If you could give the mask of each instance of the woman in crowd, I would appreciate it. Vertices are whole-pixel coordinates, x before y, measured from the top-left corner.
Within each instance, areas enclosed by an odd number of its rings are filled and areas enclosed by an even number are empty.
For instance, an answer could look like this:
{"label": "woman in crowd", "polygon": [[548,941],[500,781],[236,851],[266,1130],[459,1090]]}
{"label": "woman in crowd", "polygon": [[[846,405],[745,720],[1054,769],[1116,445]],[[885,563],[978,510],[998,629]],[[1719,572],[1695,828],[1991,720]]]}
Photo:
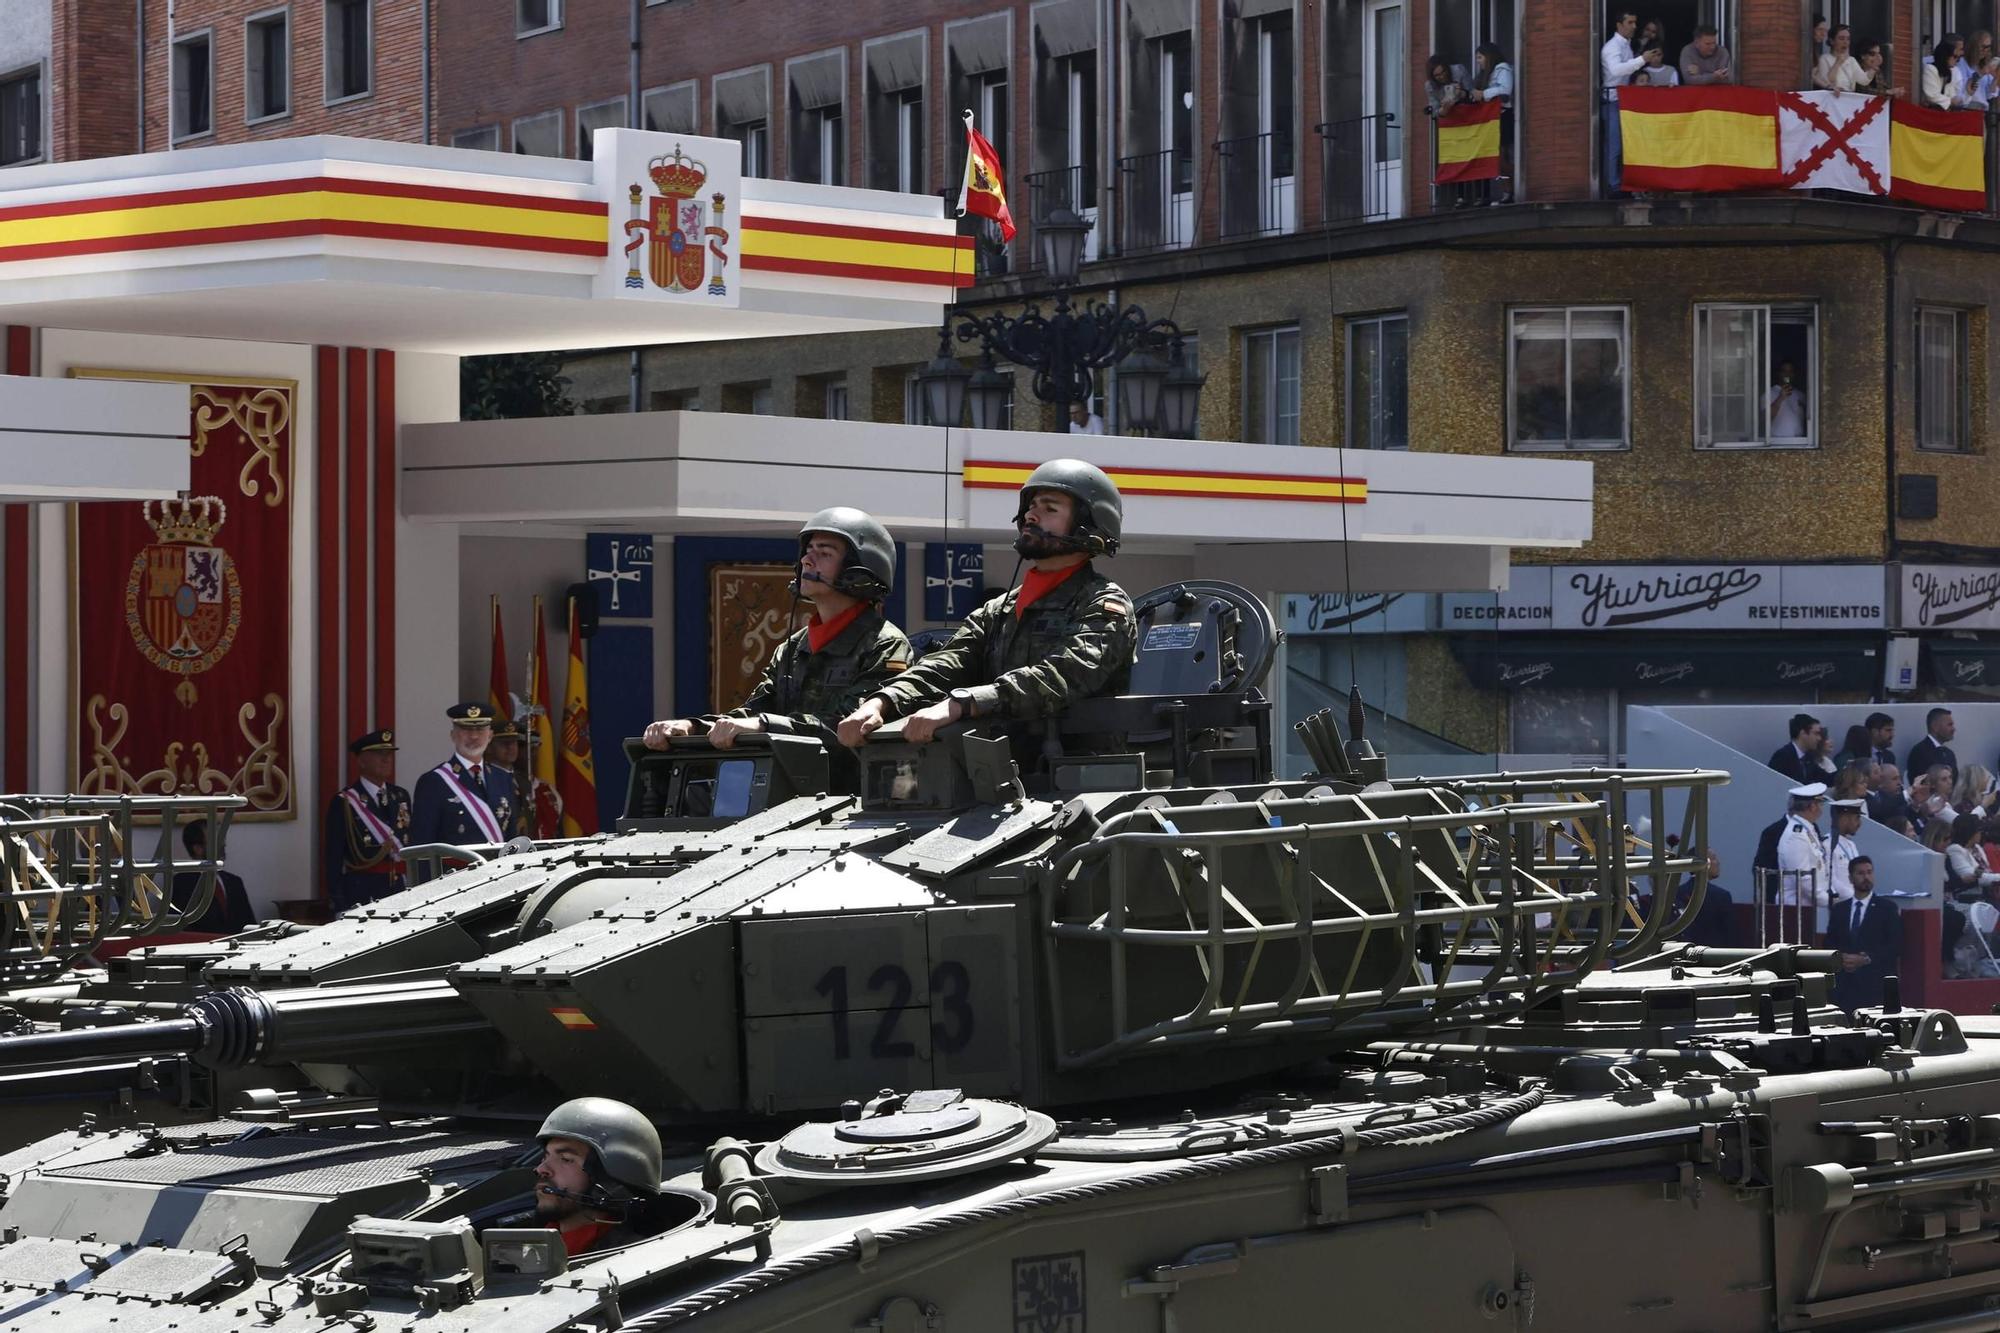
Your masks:
{"label": "woman in crowd", "polygon": [[1812,79],[1814,86],[1819,89],[1834,90],[1841,87],[1836,77],[1844,77],[1848,91],[1865,77],[1851,50],[1852,38],[1850,26],[1841,24],[1834,27],[1829,39],[1815,61]]}
{"label": "woman in crowd", "polygon": [[1940,110],[1962,109],[1965,105],[1963,85],[1955,69],[1964,55],[1964,41],[1956,34],[1947,33],[1935,46],[1932,59],[1923,66],[1921,100],[1925,104]]}
{"label": "woman in crowd", "polygon": [[1978,764],[1966,765],[1962,775],[1953,789],[1952,807],[1961,812],[1971,812],[1983,817],[1993,814],[2000,805],[2000,791],[1996,791],[1994,776],[1991,771]]}
{"label": "woman in crowd", "polygon": [[1851,63],[1856,77],[1850,82],[1843,78],[1841,69],[1835,71],[1834,88],[1839,91],[1850,91],[1898,98],[1904,96],[1906,90],[1901,87],[1892,87],[1884,70],[1884,55],[1880,40],[1864,39],[1855,49],[1855,61]]}
{"label": "woman in crowd", "polygon": [[1515,93],[1515,72],[1497,44],[1485,41],[1476,48],[1471,83],[1464,93],[1464,100],[1471,102],[1500,102],[1502,107],[1500,122],[1501,176],[1496,180],[1478,182],[1479,203],[1483,204],[1496,201],[1503,204],[1512,202],[1513,124],[1512,106]]}
{"label": "woman in crowd", "polygon": [[1872,766],[1865,762],[1854,762],[1843,765],[1835,776],[1831,800],[1865,799],[1869,792]]}

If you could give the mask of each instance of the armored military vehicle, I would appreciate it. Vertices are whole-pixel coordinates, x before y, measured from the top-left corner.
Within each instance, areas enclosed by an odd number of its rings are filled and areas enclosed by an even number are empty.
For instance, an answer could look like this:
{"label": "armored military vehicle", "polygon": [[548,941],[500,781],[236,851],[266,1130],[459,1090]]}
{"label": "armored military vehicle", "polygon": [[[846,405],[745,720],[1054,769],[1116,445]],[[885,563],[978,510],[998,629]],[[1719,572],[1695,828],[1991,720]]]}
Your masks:
{"label": "armored military vehicle", "polygon": [[[1884,1005],[1848,1016],[1827,1003],[1834,956],[1796,947],[1730,952],[1673,943],[1701,906],[1710,772],[1580,771],[1392,782],[1351,715],[1347,738],[1325,714],[1303,727],[1314,777],[1271,781],[1269,708],[1255,691],[1273,636],[1256,600],[1212,584],[1145,597],[1133,696],[1094,702],[1027,737],[965,731],[919,747],[886,729],[860,753],[861,792],[826,794],[808,747],[679,748],[640,758],[628,817],[614,836],[501,856],[308,932],[210,952],[193,1002],[114,1026],[0,1038],[0,1067],[18,1072],[146,1061],[162,1086],[187,1070],[288,1071],[304,1081],[193,1125],[67,1129],[0,1157],[0,1325],[21,1329],[543,1331],[588,1329],[1199,1330],[1336,1324],[1361,1328],[2000,1329],[2000,1254],[1991,1185],[2000,1171],[2000,1025]],[[551,1108],[580,1095],[617,1097],[643,1110],[664,1142],[662,1179],[618,1196],[619,1243],[576,1254],[537,1220],[536,1131]]]}

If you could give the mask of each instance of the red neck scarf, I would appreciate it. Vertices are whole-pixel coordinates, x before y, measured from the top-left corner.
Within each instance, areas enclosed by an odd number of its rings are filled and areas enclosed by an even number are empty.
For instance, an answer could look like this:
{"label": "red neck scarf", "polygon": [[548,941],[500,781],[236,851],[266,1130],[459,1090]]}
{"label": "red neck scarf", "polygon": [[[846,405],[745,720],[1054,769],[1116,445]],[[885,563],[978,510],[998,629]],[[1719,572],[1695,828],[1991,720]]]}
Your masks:
{"label": "red neck scarf", "polygon": [[1020,618],[1030,606],[1062,584],[1086,566],[1089,561],[1080,561],[1074,564],[1052,572],[1031,568],[1027,570],[1022,580],[1015,608],[1015,617]]}
{"label": "red neck scarf", "polygon": [[819,653],[837,636],[857,619],[866,608],[868,604],[858,602],[829,621],[822,622],[816,610],[806,626],[810,652]]}
{"label": "red neck scarf", "polygon": [[600,1239],[613,1228],[613,1223],[595,1221],[567,1229],[556,1227],[563,1241],[567,1255],[572,1258],[584,1254]]}

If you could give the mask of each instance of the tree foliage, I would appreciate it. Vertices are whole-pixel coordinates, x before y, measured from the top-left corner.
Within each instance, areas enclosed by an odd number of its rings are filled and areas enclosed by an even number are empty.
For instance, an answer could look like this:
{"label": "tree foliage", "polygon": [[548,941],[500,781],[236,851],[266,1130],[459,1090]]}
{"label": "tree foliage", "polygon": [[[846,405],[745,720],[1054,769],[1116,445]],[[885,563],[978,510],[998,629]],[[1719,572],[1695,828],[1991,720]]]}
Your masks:
{"label": "tree foliage", "polygon": [[575,414],[577,407],[569,395],[571,381],[560,373],[564,358],[552,351],[465,357],[461,362],[461,419],[482,420],[540,417]]}

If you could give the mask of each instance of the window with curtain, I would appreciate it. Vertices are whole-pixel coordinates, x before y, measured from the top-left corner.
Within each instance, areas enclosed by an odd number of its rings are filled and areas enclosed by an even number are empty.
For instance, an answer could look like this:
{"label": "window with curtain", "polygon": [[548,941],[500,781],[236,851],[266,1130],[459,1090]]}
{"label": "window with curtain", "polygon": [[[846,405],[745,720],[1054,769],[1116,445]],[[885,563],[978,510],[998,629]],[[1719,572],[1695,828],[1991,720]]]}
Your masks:
{"label": "window with curtain", "polygon": [[173,48],[172,133],[176,140],[208,134],[212,131],[212,86],[213,66],[212,45],[209,33],[205,31],[176,40]]}
{"label": "window with curtain", "polygon": [[1819,394],[1817,367],[1817,311],[1811,306],[1716,303],[1695,306],[1695,434],[1698,447],[1806,447],[1816,443]]}
{"label": "window with curtain", "polygon": [[1920,448],[1956,452],[1970,447],[1967,312],[1955,308],[1920,306],[1916,313],[1916,369],[1917,439]]}
{"label": "window with curtain", "polygon": [[1300,356],[1299,329],[1295,326],[1247,331],[1243,336],[1243,438],[1245,442],[1290,445],[1299,444],[1300,386]]}
{"label": "window with curtain", "polygon": [[43,156],[42,110],[43,100],[41,67],[37,65],[0,77],[0,166],[10,166],[36,161]]}
{"label": "window with curtain", "polygon": [[1407,315],[1400,313],[1348,319],[1348,445],[1357,448],[1408,448]]}
{"label": "window with curtain", "polygon": [[1510,446],[1519,450],[1621,448],[1629,446],[1629,313],[1622,307],[1559,307],[1517,309],[1510,312],[1509,365]]}
{"label": "window with curtain", "polygon": [[372,46],[370,0],[327,0],[324,12],[325,100],[329,103],[366,95],[372,87]]}

